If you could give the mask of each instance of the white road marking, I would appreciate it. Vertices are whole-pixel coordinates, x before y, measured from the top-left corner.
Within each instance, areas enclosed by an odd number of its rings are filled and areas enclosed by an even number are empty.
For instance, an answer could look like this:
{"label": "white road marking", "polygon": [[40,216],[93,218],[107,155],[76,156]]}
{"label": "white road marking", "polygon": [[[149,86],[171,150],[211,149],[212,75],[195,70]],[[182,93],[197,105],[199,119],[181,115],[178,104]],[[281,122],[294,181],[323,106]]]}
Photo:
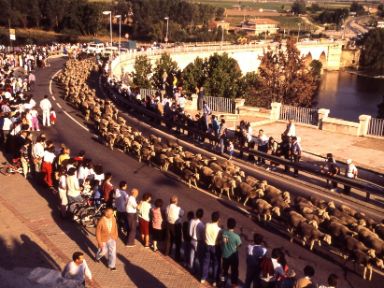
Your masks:
{"label": "white road marking", "polygon": [[[78,121],[76,119],[63,109],[61,105],[56,101],[55,102],[55,103],[62,111],[65,114],[73,121],[79,126],[83,129],[88,132],[90,132],[90,130],[81,123]],[[49,91],[51,95],[51,96],[55,101],[56,99],[53,94],[52,89],[52,81],[55,76],[62,70],[60,69],[50,78],[49,85]]]}
{"label": "white road marking", "polygon": [[52,80],[55,76],[56,77],[57,74],[61,72],[62,69],[58,70],[51,78],[49,84],[49,89],[50,95],[53,95],[52,88]]}

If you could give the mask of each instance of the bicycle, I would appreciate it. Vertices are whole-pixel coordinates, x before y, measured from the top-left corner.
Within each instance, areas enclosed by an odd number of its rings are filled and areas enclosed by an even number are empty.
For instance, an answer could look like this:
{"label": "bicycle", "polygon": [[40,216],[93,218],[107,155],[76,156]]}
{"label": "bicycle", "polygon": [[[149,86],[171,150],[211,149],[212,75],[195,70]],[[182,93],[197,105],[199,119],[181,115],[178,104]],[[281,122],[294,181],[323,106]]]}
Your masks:
{"label": "bicycle", "polygon": [[106,203],[103,203],[98,206],[92,206],[88,207],[82,211],[80,218],[80,222],[83,227],[96,227],[98,220],[101,218],[106,207]]}
{"label": "bicycle", "polygon": [[0,167],[0,173],[6,176],[18,174],[23,174],[23,170],[21,166],[21,163],[19,158],[15,158],[17,159],[12,159],[12,165],[11,163],[3,162],[2,165],[4,165]]}
{"label": "bicycle", "polygon": [[83,199],[79,201],[76,201],[69,203],[68,208],[68,210],[72,215],[73,220],[77,222],[80,222],[80,216],[83,210],[89,207],[92,207],[93,203],[92,199],[89,197],[83,197]]}

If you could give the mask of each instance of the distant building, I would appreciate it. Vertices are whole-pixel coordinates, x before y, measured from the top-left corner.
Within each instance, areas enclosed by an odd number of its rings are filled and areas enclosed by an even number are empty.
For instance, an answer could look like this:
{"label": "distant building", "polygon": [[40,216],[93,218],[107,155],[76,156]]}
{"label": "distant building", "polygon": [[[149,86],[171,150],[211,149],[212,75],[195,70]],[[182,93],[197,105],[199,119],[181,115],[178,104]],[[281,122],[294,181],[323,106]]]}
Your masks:
{"label": "distant building", "polygon": [[279,28],[278,27],[278,22],[271,19],[265,18],[256,18],[258,19],[248,20],[244,21],[240,23],[241,30],[253,33],[256,35],[260,35],[261,34],[266,33],[270,35],[272,34],[276,34]]}
{"label": "distant building", "polygon": [[209,25],[211,29],[220,28],[227,31],[230,30],[230,23],[226,21],[222,20],[223,21],[214,21],[210,22],[210,25]]}

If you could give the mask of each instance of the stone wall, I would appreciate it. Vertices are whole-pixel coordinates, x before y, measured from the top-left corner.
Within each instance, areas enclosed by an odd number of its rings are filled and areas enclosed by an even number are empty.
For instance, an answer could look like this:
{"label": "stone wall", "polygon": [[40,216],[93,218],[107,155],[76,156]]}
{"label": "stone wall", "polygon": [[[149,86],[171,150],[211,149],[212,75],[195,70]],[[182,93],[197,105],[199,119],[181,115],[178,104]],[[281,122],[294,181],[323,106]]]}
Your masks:
{"label": "stone wall", "polygon": [[341,68],[349,68],[358,69],[359,65],[359,61],[361,52],[360,49],[346,49],[342,51],[341,58]]}

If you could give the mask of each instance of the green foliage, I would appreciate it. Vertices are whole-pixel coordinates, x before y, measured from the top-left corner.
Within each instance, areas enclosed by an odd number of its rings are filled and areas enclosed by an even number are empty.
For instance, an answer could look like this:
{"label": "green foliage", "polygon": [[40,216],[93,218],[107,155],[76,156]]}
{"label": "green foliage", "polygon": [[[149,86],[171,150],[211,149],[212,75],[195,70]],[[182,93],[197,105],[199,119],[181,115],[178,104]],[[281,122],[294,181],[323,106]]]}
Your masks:
{"label": "green foliage", "polygon": [[360,65],[361,69],[373,74],[384,75],[384,49],[383,51],[384,43],[384,29],[380,28],[376,28],[378,29],[373,29],[368,32],[365,36],[363,40],[363,45],[361,53],[360,61]]}
{"label": "green foliage", "polygon": [[285,51],[281,46],[277,51],[268,50],[263,56],[259,70],[259,82],[258,97],[255,102],[259,106],[266,107],[270,107],[271,102],[278,102],[290,105],[302,106],[307,107],[311,106],[313,97],[314,97],[318,87],[318,83],[310,68],[306,67],[304,60],[301,56],[293,41],[289,40]]}
{"label": "green foliage", "polygon": [[321,75],[322,68],[323,64],[322,65],[321,61],[314,59],[316,60],[312,60],[310,64],[311,71],[315,78],[320,79]]}
{"label": "green foliage", "polygon": [[160,59],[157,60],[155,68],[153,69],[152,82],[153,86],[157,89],[162,90],[166,90],[168,95],[172,95],[173,91],[174,85],[177,84],[181,77],[179,68],[176,62],[172,60],[169,54],[165,53],[161,55]]}
{"label": "green foliage", "polygon": [[293,2],[291,9],[292,13],[296,14],[294,15],[305,14],[306,12],[306,4],[304,0],[297,0]]}
{"label": "green foliage", "polygon": [[344,8],[343,9],[339,8],[334,10],[327,9],[323,11],[316,17],[316,21],[321,23],[323,24],[328,23],[332,23],[338,25],[340,25],[343,21],[343,20],[347,18],[349,13],[348,9]]}
{"label": "green foliage", "polygon": [[151,88],[151,82],[149,77],[152,72],[152,66],[150,62],[150,61],[146,55],[142,55],[144,56],[140,56],[136,57],[134,67],[133,80],[133,84],[138,87],[143,88]]}
{"label": "green foliage", "polygon": [[351,5],[349,10],[351,11],[349,12],[355,12],[357,16],[358,15],[362,15],[365,14],[365,10],[363,6],[364,5],[359,4],[358,2],[354,1]]}
{"label": "green foliage", "polygon": [[188,65],[183,71],[183,83],[186,90],[190,92],[194,92],[196,87],[204,86],[205,90],[208,95],[231,98],[234,98],[242,96],[242,91],[243,87],[241,70],[236,60],[230,57],[225,53],[221,55],[216,53],[206,59],[197,58],[194,62]]}
{"label": "green foliage", "polygon": [[255,72],[249,72],[242,78],[241,87],[243,88],[241,88],[243,96],[246,100],[246,105],[255,106],[257,106],[259,102],[260,102],[258,98],[259,98],[260,79],[259,75]]}

